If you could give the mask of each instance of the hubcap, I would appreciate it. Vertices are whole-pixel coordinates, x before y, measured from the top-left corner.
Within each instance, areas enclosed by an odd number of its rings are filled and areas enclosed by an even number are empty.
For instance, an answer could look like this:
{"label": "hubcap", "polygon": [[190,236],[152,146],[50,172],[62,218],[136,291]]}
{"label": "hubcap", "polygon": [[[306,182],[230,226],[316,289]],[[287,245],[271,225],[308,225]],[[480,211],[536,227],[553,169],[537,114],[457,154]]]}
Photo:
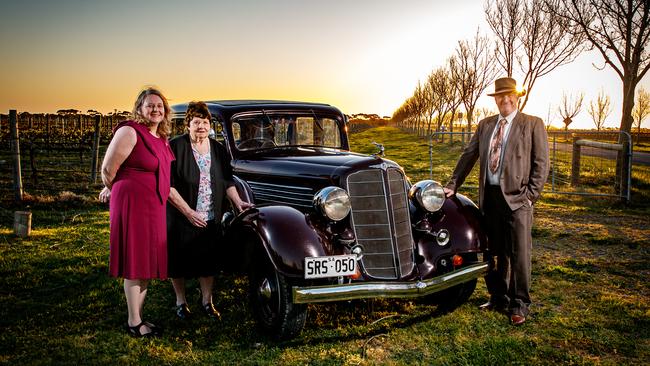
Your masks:
{"label": "hubcap", "polygon": [[272,291],[271,289],[270,282],[265,278],[262,282],[258,290],[260,296],[266,300],[270,300],[272,295]]}

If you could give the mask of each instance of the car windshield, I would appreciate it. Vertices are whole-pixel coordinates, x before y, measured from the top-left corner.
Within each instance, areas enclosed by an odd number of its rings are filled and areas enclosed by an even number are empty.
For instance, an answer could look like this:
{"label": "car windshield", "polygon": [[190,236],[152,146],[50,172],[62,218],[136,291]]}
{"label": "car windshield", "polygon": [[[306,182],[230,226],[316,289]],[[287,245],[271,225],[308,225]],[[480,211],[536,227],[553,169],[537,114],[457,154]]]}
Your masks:
{"label": "car windshield", "polygon": [[301,146],[337,148],[341,148],[341,136],[338,124],[335,118],[320,116],[310,113],[306,115],[289,114],[281,115],[265,113],[258,115],[248,115],[235,118],[232,124],[232,128],[235,144],[239,150],[250,150],[263,149],[286,146]]}

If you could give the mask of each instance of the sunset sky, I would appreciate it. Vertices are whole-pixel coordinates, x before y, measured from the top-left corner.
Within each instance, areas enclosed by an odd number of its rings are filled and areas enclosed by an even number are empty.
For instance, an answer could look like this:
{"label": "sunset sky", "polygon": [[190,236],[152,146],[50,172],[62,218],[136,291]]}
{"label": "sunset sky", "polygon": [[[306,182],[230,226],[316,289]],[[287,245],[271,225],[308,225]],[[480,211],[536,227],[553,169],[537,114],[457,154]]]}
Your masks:
{"label": "sunset sky", "polygon": [[[458,41],[472,37],[478,27],[489,34],[481,0],[414,0],[406,1],[364,0],[200,1],[159,1],[3,0],[0,13],[0,114],[12,109],[37,113],[73,108],[85,111],[91,108],[105,113],[115,110],[130,110],[138,91],[145,85],[159,86],[172,103],[204,99],[281,99],[323,102],[335,105],[348,115],[361,112],[389,115],[411,95],[416,84],[453,53]],[[620,122],[622,83],[611,69],[597,70],[592,63],[603,67],[601,56],[588,52],[572,64],[563,67],[540,79],[533,90],[526,112],[547,119],[549,106],[555,126],[561,126],[556,112],[562,92],[585,92],[585,105],[602,89],[612,97],[613,111],[605,126],[616,127]],[[585,106],[571,128],[594,128]],[[479,103],[496,110],[490,97],[482,97]],[[650,77],[646,76],[641,85],[650,90]]]}

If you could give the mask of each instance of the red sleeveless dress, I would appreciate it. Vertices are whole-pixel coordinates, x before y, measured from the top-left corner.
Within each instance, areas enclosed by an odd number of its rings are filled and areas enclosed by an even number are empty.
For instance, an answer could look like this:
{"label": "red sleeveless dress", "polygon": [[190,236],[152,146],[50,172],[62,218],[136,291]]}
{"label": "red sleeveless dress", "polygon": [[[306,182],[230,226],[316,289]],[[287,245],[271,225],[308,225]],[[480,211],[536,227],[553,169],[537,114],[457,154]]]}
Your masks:
{"label": "red sleeveless dress", "polygon": [[137,136],[137,142],[130,154],[117,171],[111,190],[110,207],[110,247],[109,274],[114,277],[120,277],[128,279],[140,279],[167,278],[167,265],[166,204],[170,189],[170,167],[174,157],[167,139],[153,136],[146,127],[133,121],[126,121],[116,126],[115,131],[124,126],[129,126],[135,129]]}

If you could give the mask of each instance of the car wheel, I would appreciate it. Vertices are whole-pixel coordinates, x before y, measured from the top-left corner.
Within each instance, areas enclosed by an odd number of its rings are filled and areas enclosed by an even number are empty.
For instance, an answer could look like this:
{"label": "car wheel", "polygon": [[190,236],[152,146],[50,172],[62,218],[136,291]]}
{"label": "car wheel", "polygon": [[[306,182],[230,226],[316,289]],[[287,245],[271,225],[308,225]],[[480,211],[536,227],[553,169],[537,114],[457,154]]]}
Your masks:
{"label": "car wheel", "polygon": [[477,284],[477,278],[470,281],[462,284],[460,284],[455,286],[448,289],[444,290],[439,293],[439,300],[438,309],[444,312],[452,311],[469,300],[475,289]]}
{"label": "car wheel", "polygon": [[[437,304],[440,311],[447,312],[452,311],[469,300],[475,289],[477,284],[478,279],[473,279],[473,280],[454,286],[426,297],[422,300],[426,303],[431,304]],[[477,258],[476,254],[470,254],[465,257],[465,260],[469,262],[476,262]]]}
{"label": "car wheel", "polygon": [[274,338],[279,340],[295,338],[302,330],[306,321],[306,304],[293,304],[292,299],[291,286],[287,278],[272,267],[269,262],[263,265],[252,266],[249,276],[250,289],[249,293],[252,310],[256,321],[260,329]]}
{"label": "car wheel", "polygon": [[[473,280],[454,286],[439,293],[440,298],[438,309],[442,311],[452,311],[469,300],[475,289],[477,284],[478,279],[473,279]],[[464,255],[466,263],[476,262],[478,258],[476,253]]]}

